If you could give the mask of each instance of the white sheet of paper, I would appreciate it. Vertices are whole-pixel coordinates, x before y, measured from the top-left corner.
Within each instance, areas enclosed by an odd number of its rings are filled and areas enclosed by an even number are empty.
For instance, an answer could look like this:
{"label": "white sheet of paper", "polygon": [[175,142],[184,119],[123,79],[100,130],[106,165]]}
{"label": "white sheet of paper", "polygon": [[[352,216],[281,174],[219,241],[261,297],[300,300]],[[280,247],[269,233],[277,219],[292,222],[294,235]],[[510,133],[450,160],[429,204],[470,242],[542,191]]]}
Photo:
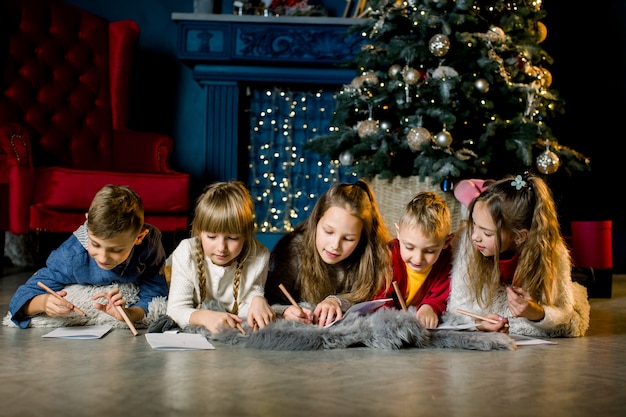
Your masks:
{"label": "white sheet of paper", "polygon": [[448,325],[439,325],[438,327],[434,328],[429,328],[428,330],[434,331],[439,330],[462,330],[475,329],[478,324],[474,323],[466,323],[468,324]]}
{"label": "white sheet of paper", "polygon": [[540,339],[522,335],[510,334],[509,336],[515,341],[516,345],[520,346],[537,345],[555,345],[559,343],[553,340],[545,339]]}
{"label": "white sheet of paper", "polygon": [[146,333],[145,336],[152,348],[156,350],[210,350],[216,348],[203,335],[191,333]]}
{"label": "white sheet of paper", "polygon": [[97,339],[102,337],[112,329],[112,325],[96,325],[94,326],[82,326],[60,327],[42,336],[44,338],[54,338],[77,339]]}

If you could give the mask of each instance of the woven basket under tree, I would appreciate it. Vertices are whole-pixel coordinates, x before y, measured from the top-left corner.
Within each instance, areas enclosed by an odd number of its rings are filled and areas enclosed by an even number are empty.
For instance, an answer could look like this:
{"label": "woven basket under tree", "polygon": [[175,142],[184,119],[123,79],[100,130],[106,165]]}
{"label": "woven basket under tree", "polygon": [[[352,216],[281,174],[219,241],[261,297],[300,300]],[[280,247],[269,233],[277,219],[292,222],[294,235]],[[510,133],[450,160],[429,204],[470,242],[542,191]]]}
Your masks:
{"label": "woven basket under tree", "polygon": [[442,191],[439,185],[432,185],[429,177],[425,177],[421,182],[419,176],[401,177],[397,176],[392,179],[381,179],[377,176],[368,180],[373,189],[382,215],[391,233],[395,236],[395,228],[394,223],[398,223],[406,205],[418,193],[424,191],[431,191],[437,193],[445,199],[450,209],[451,219],[451,231],[457,230],[461,225],[463,218],[463,209],[461,204],[454,196],[452,192],[446,192]]}

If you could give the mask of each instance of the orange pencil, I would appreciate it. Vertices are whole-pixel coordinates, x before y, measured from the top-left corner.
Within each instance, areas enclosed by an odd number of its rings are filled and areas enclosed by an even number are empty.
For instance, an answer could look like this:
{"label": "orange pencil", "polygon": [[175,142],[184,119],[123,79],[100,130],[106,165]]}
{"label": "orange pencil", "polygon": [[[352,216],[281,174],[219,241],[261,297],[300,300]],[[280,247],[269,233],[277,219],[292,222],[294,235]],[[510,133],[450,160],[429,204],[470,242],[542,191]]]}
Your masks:
{"label": "orange pencil", "polygon": [[[497,320],[493,319],[478,315],[478,314],[473,313],[457,308],[456,311],[458,313],[472,317],[485,321],[489,322],[493,324],[497,324],[500,322]],[[508,327],[508,323],[504,326]]]}
{"label": "orange pencil", "polygon": [[299,309],[302,314],[306,314],[305,313],[295,300],[286,289],[282,283],[278,285],[280,286],[279,287],[291,303],[294,306]]}
{"label": "orange pencil", "polygon": [[122,316],[124,320],[130,329],[134,336],[138,336],[138,332],[131,321],[126,313],[124,308],[118,305],[116,305],[116,307],[118,311]]}
{"label": "orange pencil", "polygon": [[396,281],[393,281],[392,284],[396,293],[397,297],[399,301],[403,311],[407,311],[407,308],[405,300],[404,300],[398,285]]}
{"label": "orange pencil", "polygon": [[[37,284],[39,287],[43,289],[51,295],[58,299],[59,300],[67,302],[70,301],[60,296],[46,285],[39,281]],[[73,307],[73,311],[74,311],[81,315],[86,317],[86,313],[74,305],[72,303]]]}

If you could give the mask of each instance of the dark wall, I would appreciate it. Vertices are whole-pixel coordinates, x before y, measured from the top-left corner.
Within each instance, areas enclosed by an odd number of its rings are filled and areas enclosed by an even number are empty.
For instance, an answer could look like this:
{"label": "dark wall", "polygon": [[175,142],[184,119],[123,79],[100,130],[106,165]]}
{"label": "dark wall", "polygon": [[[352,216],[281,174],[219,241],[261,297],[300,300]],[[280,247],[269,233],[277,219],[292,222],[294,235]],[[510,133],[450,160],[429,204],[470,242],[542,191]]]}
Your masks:
{"label": "dark wall", "polygon": [[[574,7],[555,0],[546,0],[543,5],[549,16],[544,22],[549,32],[543,46],[554,59],[554,64],[549,67],[553,76],[553,86],[566,101],[566,113],[550,124],[560,142],[573,147],[591,158],[592,172],[585,174],[576,174],[571,177],[556,175],[550,178],[550,184],[555,192],[565,235],[569,234],[569,221],[574,220],[613,220],[613,260],[615,273],[626,273],[626,224],[618,198],[623,175],[618,170],[623,160],[619,145],[622,115],[626,102],[625,59],[626,51],[626,3],[620,0],[609,0],[598,3],[597,7]],[[173,12],[189,13],[193,11],[193,0],[67,0],[70,2],[110,20],[135,19],[141,27],[141,35],[132,93],[133,109],[131,116],[132,127],[145,130],[156,130],[171,134],[176,139],[175,166],[197,178],[205,163],[194,149],[195,139],[202,128],[204,101],[203,90],[192,78],[190,69],[176,60],[177,24],[170,18]],[[216,8],[220,8],[221,2],[216,1]]]}
{"label": "dark wall", "polygon": [[566,101],[566,113],[550,124],[560,142],[570,145],[590,157],[592,169],[590,173],[559,181],[554,188],[559,198],[559,208],[565,233],[568,233],[569,220],[613,220],[613,258],[614,272],[626,273],[626,221],[621,204],[621,181],[625,176],[621,171],[625,163],[620,144],[621,136],[621,123],[626,105],[626,64],[626,3],[620,0],[610,0],[598,3],[596,7],[571,7],[556,0],[543,2],[549,17],[544,21],[549,32],[543,46],[555,60],[551,68],[553,86]]}

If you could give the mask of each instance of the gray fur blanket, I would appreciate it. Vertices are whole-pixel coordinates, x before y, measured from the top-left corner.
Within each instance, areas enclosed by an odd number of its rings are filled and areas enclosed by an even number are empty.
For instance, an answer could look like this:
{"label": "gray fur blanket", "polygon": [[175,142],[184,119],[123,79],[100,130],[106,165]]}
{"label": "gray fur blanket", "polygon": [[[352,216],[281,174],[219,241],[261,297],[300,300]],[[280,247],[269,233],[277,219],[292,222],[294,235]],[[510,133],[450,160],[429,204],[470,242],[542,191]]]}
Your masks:
{"label": "gray fur blanket", "polygon": [[[423,328],[416,318],[414,307],[407,312],[393,309],[380,309],[368,315],[349,314],[333,326],[324,328],[280,319],[254,332],[244,322],[245,336],[235,329],[225,329],[220,332],[213,333],[200,326],[189,326],[181,330],[166,313],[166,298],[157,297],[149,305],[149,312],[143,320],[134,326],[139,329],[148,329],[148,332],[160,332],[173,329],[178,329],[183,332],[201,334],[211,341],[257,349],[299,351],[331,349],[342,349],[362,346],[376,349],[393,350],[408,348],[445,348],[479,350],[516,350],[516,343],[507,334],[473,331],[431,330]],[[127,328],[126,324],[96,309],[92,296],[100,292],[109,290],[112,286],[94,286],[72,285],[65,288],[68,293],[65,297],[86,313],[86,317],[75,314],[63,317],[35,316],[31,322],[31,327],[64,327],[108,324],[115,328]],[[128,304],[138,301],[138,287],[131,284],[120,284],[119,288]],[[8,312],[3,320],[3,324],[11,327],[15,327]],[[214,310],[224,310],[215,303],[207,303],[202,307]]]}
{"label": "gray fur blanket", "polygon": [[[516,343],[507,334],[474,331],[428,330],[422,327],[417,320],[414,313],[391,309],[380,309],[373,313],[363,316],[355,314],[349,315],[333,326],[324,328],[287,320],[278,320],[254,332],[245,324],[246,336],[235,329],[226,329],[215,334],[199,326],[190,326],[179,330],[183,332],[203,334],[209,340],[256,349],[299,351],[333,349],[342,349],[361,346],[385,350],[396,350],[406,348],[445,348],[479,350],[483,351],[494,350],[516,350]],[[168,316],[164,316],[150,326],[149,331],[157,332],[174,329],[176,325]]]}

